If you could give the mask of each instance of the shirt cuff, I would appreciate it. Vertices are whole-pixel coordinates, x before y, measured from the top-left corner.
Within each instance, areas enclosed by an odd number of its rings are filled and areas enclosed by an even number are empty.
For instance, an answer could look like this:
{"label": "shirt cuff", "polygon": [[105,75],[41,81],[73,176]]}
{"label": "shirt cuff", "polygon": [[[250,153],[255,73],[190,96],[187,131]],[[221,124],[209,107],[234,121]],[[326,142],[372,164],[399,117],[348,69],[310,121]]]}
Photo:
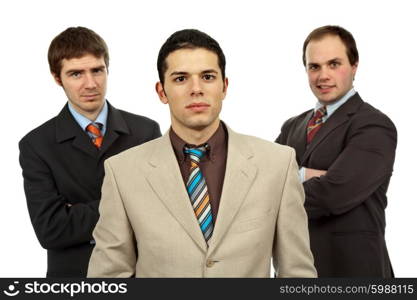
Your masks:
{"label": "shirt cuff", "polygon": [[305,167],[301,167],[299,170],[299,177],[302,184],[305,180]]}

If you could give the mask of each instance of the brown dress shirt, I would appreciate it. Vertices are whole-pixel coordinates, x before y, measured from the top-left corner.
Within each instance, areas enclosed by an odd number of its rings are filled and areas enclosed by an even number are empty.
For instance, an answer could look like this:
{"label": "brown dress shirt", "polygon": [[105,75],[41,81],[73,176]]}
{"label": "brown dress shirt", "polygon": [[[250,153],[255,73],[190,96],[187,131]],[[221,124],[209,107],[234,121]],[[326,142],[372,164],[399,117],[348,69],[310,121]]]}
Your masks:
{"label": "brown dress shirt", "polygon": [[[201,170],[205,178],[207,186],[213,219],[213,224],[215,224],[220,202],[226,165],[227,155],[227,131],[224,124],[221,122],[217,130],[209,139],[206,143],[209,145],[207,153],[201,160],[199,164]],[[198,147],[204,145],[192,145],[188,144],[184,141],[175,133],[171,127],[169,134],[172,146],[178,161],[185,187],[190,173],[191,163],[190,158],[184,154],[184,147]]]}

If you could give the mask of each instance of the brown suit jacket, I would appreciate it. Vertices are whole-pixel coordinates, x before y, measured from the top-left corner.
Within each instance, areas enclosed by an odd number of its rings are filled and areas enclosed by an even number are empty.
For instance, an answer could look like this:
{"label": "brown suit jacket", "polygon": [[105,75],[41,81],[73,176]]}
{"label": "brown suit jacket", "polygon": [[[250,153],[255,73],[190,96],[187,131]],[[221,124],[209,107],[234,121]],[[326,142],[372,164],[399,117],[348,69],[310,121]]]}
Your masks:
{"label": "brown suit jacket", "polygon": [[316,277],[309,245],[306,214],[303,207],[304,197],[302,186],[298,181],[294,150],[256,138],[238,134],[228,129],[228,155],[222,196],[213,234],[207,246],[193,211],[168,134],[163,137],[121,153],[105,162],[106,177],[103,184],[99,221],[94,231],[96,243],[89,265],[88,277],[270,277],[271,256],[279,277]]}
{"label": "brown suit jacket", "polygon": [[388,117],[364,101],[356,94],[336,110],[322,126],[308,147],[306,145],[306,131],[308,120],[312,117],[313,109],[285,122],[276,142],[295,148],[299,166],[316,169],[328,170],[326,176],[316,177],[304,182],[305,196],[306,194],[305,206],[309,219],[311,246],[317,270],[320,277],[362,277],[366,276],[379,277],[389,277],[393,276],[384,237],[385,227],[385,217],[384,210],[388,204],[386,194],[393,167],[397,138],[395,126]]}

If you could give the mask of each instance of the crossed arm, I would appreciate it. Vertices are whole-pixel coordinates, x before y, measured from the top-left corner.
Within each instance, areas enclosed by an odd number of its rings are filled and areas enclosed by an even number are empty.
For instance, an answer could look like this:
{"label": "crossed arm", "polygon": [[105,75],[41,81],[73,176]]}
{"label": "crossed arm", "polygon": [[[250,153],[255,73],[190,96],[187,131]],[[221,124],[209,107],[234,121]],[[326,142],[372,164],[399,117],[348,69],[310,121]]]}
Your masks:
{"label": "crossed arm", "polygon": [[349,136],[345,147],[334,162],[330,166],[327,171],[319,170],[306,170],[306,177],[312,176],[303,183],[306,196],[306,200],[305,207],[310,219],[319,218],[323,216],[343,214],[359,205],[364,201],[387,181],[391,175],[394,161],[396,145],[396,130],[391,121],[385,117],[379,119],[365,120],[352,125],[351,135]]}
{"label": "crossed arm", "polygon": [[24,140],[19,143],[20,153],[20,163],[22,167],[24,180],[24,186],[30,218],[37,237],[42,247],[46,249],[59,249],[83,243],[86,243],[92,240],[92,232],[99,216],[98,211],[99,200],[94,201],[87,203],[79,203],[71,205],[70,202],[75,203],[59,192],[54,178],[52,169],[48,165],[34,149],[32,145],[27,141]]}

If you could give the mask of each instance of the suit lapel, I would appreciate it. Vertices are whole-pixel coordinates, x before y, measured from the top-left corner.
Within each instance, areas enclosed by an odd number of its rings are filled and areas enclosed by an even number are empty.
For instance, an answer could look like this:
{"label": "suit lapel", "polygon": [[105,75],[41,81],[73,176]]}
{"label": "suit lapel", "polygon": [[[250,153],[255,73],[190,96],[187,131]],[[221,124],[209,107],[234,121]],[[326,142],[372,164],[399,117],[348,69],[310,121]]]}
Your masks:
{"label": "suit lapel", "polygon": [[351,115],[355,113],[363,102],[360,97],[358,92],[349,99],[349,100],[336,110],[322,126],[316,134],[307,149],[303,156],[302,160],[301,165],[304,165],[312,151],[334,130],[346,122],[350,119]]}
{"label": "suit lapel", "polygon": [[157,142],[155,142],[155,149],[149,160],[149,163],[151,167],[147,179],[152,188],[159,198],[174,217],[181,225],[188,234],[203,251],[207,251],[207,246],[199,225],[193,210],[180,172],[177,160],[174,153],[168,132]]}
{"label": "suit lapel", "polygon": [[[150,173],[146,176],[149,183],[159,198],[174,217],[181,225],[188,234],[203,251],[207,251],[207,246],[191,205],[168,134],[167,132],[158,142],[155,142],[155,148],[149,160],[150,168]],[[226,233],[252,185],[256,176],[257,168],[249,161],[253,156],[251,149],[239,135],[228,128],[228,148],[226,170],[225,176],[218,214],[213,234],[209,242],[208,256],[218,246]]]}
{"label": "suit lapel", "polygon": [[56,140],[59,144],[72,139],[72,146],[85,153],[92,157],[97,158],[97,150],[86,133],[82,129],[72,116],[68,108],[68,104],[66,104],[59,114],[56,119]]}
{"label": "suit lapel", "polygon": [[293,146],[296,151],[297,158],[297,162],[300,162],[306,150],[307,144],[307,128],[309,120],[313,117],[314,110],[310,110],[312,111],[306,113],[304,117],[294,130],[294,135],[292,136],[296,139],[294,141],[290,141],[289,145]]}
{"label": "suit lapel", "polygon": [[108,109],[109,107],[107,122],[107,128],[100,151],[98,151],[91,141],[87,133],[83,131],[71,114],[68,108],[68,104],[66,104],[57,117],[56,130],[56,141],[59,143],[73,139],[72,146],[94,158],[99,158],[104,155],[104,154],[118,138],[122,134],[130,134],[130,131],[120,112],[108,103]]}
{"label": "suit lapel", "polygon": [[226,169],[219,209],[215,225],[213,234],[209,242],[209,254],[214,251],[221,242],[243,202],[256,177],[257,170],[256,166],[252,164],[250,160],[253,156],[253,154],[250,148],[240,136],[228,128],[228,147]]}
{"label": "suit lapel", "polygon": [[119,110],[115,109],[108,101],[108,105],[109,111],[108,109],[107,127],[106,131],[101,148],[99,152],[99,157],[103,156],[104,154],[119,137],[121,134],[125,134],[129,135],[130,131],[124,119]]}

